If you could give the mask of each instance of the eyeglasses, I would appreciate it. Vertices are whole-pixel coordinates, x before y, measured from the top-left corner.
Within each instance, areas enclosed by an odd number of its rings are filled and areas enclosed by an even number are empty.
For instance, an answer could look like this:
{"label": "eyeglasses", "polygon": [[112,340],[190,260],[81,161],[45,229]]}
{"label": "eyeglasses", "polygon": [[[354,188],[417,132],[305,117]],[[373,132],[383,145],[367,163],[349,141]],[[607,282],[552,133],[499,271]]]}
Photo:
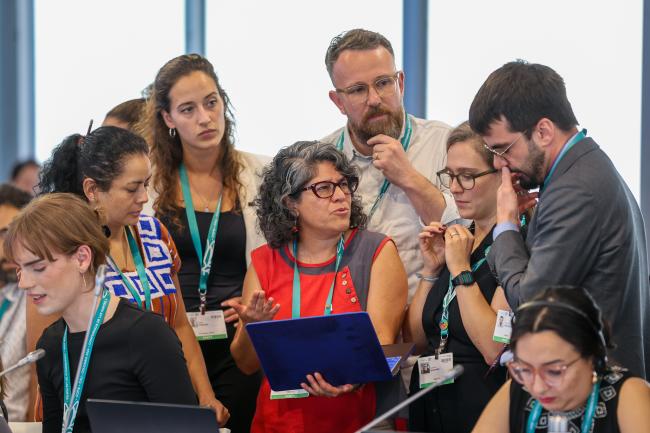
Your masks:
{"label": "eyeglasses", "polygon": [[525,363],[515,360],[508,362],[507,366],[511,376],[518,382],[523,385],[528,386],[532,384],[536,375],[539,375],[543,382],[550,387],[558,387],[561,385],[567,369],[582,358],[578,357],[577,359],[565,364],[557,363],[548,365],[544,365],[537,369]]}
{"label": "eyeglasses", "polygon": [[[402,73],[399,71],[390,76],[385,76],[377,78],[372,85],[375,91],[379,96],[381,98],[389,97],[395,95],[397,91],[397,87],[396,85],[398,76]],[[368,100],[369,92],[369,86],[364,83],[358,84],[343,89],[335,88],[336,92],[344,94],[352,104],[363,104]]]}
{"label": "eyeglasses", "polygon": [[326,199],[333,196],[337,187],[339,187],[344,194],[349,195],[355,192],[358,186],[358,178],[354,177],[350,177],[350,178],[342,180],[338,182],[326,181],[317,182],[299,189],[297,193],[311,189],[314,194],[319,198]]}
{"label": "eyeglasses", "polygon": [[483,176],[497,172],[495,168],[489,170],[475,174],[467,173],[463,173],[455,174],[447,169],[444,169],[437,172],[437,176],[441,184],[442,185],[447,188],[451,188],[451,185],[454,179],[455,179],[463,190],[471,190],[475,185],[475,179]]}
{"label": "eyeglasses", "polygon": [[518,137],[514,139],[511,143],[502,150],[495,149],[490,147],[485,143],[484,142],[484,147],[489,151],[495,155],[500,157],[504,157],[504,156],[510,149],[524,134],[520,133]]}

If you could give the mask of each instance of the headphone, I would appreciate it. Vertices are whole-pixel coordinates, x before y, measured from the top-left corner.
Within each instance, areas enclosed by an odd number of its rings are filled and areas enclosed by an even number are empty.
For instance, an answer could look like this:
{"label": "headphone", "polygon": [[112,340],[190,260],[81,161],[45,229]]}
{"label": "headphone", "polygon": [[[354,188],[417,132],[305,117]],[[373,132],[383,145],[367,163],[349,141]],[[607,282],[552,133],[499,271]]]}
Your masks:
{"label": "headphone", "polygon": [[524,303],[516,310],[515,318],[521,311],[537,307],[559,308],[569,311],[578,316],[579,316],[587,322],[597,336],[599,341],[600,348],[603,355],[595,359],[594,364],[595,369],[599,374],[606,370],[608,360],[607,357],[607,346],[603,331],[602,321],[599,319],[596,323],[583,311],[567,303],[558,301],[538,300],[540,301],[532,301]]}

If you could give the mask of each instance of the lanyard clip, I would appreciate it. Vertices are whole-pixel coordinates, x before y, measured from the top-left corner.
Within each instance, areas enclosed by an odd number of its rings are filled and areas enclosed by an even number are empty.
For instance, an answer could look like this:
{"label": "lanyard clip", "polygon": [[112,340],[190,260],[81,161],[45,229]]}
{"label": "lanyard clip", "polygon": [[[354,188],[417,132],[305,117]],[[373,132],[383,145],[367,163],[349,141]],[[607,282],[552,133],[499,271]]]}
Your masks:
{"label": "lanyard clip", "polygon": [[201,315],[205,315],[207,302],[207,297],[205,293],[200,293],[200,304],[199,308],[200,312]]}

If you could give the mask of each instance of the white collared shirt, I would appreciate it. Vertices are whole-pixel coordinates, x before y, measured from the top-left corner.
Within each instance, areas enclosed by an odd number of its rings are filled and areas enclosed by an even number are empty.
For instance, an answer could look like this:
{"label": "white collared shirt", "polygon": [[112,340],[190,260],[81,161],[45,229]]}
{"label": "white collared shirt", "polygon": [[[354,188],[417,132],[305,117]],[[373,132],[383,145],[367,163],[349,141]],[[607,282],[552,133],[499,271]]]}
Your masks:
{"label": "white collared shirt", "polygon": [[[417,288],[418,280],[415,274],[421,271],[423,265],[419,249],[418,236],[422,228],[420,218],[405,192],[395,185],[391,184],[368,226],[369,230],[386,234],[394,240],[407,273],[409,284],[409,302]],[[446,142],[452,127],[438,121],[420,119],[409,115],[412,123],[412,134],[407,156],[414,168],[423,175],[434,185],[443,192],[446,204],[441,220],[446,223],[459,218],[454,199],[447,189],[441,186],[435,174],[446,166]],[[368,214],[377,196],[384,179],[383,173],[372,165],[372,157],[359,154],[354,148],[350,138],[348,127],[339,129],[321,140],[322,142],[337,144],[342,131],[344,135],[343,152],[359,168],[360,182],[356,194],[361,196],[364,212]]]}
{"label": "white collared shirt", "polygon": [[[26,355],[26,298],[25,291],[18,288],[17,283],[12,283],[0,288],[0,305],[6,298],[12,302],[0,320],[0,356],[4,369],[16,363]],[[8,411],[10,422],[21,422],[26,420],[29,394],[29,368],[20,368],[5,376],[7,397],[4,401]]]}

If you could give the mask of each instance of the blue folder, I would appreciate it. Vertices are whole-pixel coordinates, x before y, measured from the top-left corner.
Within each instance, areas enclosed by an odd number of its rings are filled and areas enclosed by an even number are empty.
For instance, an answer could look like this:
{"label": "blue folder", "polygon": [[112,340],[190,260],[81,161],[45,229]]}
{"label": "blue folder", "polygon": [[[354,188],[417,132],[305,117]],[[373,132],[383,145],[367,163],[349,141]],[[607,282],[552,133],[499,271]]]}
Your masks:
{"label": "blue folder", "polygon": [[300,383],[307,383],[306,375],[318,372],[332,385],[355,384],[389,380],[397,370],[402,359],[408,356],[413,345],[406,344],[402,354],[393,353],[387,357],[382,349],[368,314],[364,312],[356,312],[304,318],[251,323],[245,326],[256,351],[263,370],[274,392],[301,388]]}

